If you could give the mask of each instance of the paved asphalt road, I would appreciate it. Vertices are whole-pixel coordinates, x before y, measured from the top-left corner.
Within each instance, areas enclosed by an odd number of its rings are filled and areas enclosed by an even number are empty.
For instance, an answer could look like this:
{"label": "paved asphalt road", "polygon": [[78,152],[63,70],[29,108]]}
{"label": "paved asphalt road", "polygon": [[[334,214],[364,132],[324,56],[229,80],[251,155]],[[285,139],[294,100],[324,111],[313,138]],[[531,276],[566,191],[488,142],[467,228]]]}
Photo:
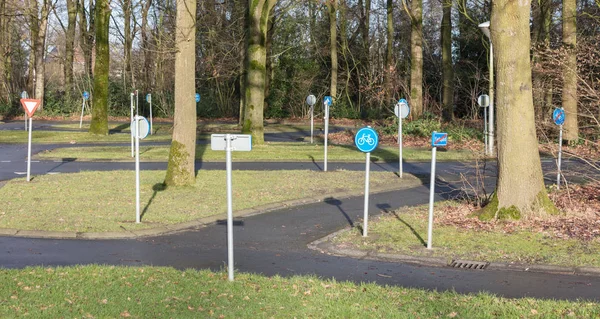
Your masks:
{"label": "paved asphalt road", "polygon": [[[300,274],[314,274],[326,278],[439,290],[455,290],[462,293],[486,291],[509,297],[525,297],[600,300],[600,277],[595,277],[493,270],[464,270],[442,267],[431,267],[331,256],[308,249],[307,244],[350,225],[362,216],[363,197],[339,199],[276,211],[237,220],[234,229],[235,253],[235,266],[238,271],[253,272],[269,275],[279,274],[285,276]],[[226,246],[226,227],[222,222],[202,228],[163,236],[133,240],[59,240],[0,237],[0,267],[17,268],[33,265],[53,266],[87,264],[136,265],[172,266],[178,268],[199,268],[224,269],[227,257]],[[427,184],[411,189],[372,195],[370,201],[371,216],[387,209],[426,203],[429,191]],[[40,162],[32,166],[39,170],[36,174],[50,171],[63,172],[97,169],[133,169],[133,163],[118,163]],[[469,164],[445,163],[440,166],[441,177],[436,181],[437,199],[448,197],[457,181],[458,172],[469,172]],[[22,147],[2,145],[0,151],[2,162],[1,170],[2,179],[11,179],[9,171],[16,169],[12,165],[24,165]],[[320,169],[321,163],[234,163],[234,169]],[[429,163],[407,163],[405,171],[418,174],[429,174]],[[224,169],[224,163],[197,163],[198,169]],[[349,169],[364,170],[364,164],[330,164],[333,170],[337,166]],[[372,165],[373,170],[395,170],[394,164],[383,163]],[[165,169],[163,163],[143,163],[145,169]],[[572,162],[573,169],[577,169],[582,165]]]}

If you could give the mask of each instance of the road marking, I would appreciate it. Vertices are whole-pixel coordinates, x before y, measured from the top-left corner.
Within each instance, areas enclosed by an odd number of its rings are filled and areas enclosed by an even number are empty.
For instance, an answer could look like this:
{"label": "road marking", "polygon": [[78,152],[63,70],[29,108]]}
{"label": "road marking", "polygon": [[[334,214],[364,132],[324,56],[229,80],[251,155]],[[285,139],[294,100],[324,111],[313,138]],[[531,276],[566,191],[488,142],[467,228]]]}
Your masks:
{"label": "road marking", "polygon": [[12,161],[8,161],[5,160],[0,162],[4,163],[9,163]]}
{"label": "road marking", "polygon": [[15,174],[20,175],[24,175],[27,173],[25,172],[14,172]]}
{"label": "road marking", "polygon": [[48,175],[53,175],[60,174],[60,172],[47,172]]}

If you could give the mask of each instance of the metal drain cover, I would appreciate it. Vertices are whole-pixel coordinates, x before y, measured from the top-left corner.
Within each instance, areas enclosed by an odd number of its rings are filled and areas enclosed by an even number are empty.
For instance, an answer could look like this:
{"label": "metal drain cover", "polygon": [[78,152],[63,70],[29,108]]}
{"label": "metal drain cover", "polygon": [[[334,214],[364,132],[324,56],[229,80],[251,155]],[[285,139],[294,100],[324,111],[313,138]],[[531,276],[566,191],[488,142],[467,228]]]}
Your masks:
{"label": "metal drain cover", "polygon": [[475,269],[481,270],[486,269],[490,262],[465,261],[467,260],[452,260],[452,261],[449,266],[455,268],[468,269],[477,270]]}

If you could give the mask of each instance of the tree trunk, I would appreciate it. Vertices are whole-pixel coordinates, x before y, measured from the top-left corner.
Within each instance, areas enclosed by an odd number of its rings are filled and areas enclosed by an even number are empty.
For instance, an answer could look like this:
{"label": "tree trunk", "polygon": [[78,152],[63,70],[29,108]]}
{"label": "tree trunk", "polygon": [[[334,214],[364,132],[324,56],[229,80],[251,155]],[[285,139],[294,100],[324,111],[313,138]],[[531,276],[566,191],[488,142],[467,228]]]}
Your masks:
{"label": "tree trunk", "polygon": [[33,48],[35,59],[35,64],[34,97],[41,101],[39,109],[42,110],[44,102],[45,76],[45,64],[44,60],[45,54],[45,47],[46,33],[48,25],[48,17],[51,4],[47,1],[42,1],[41,5],[42,5],[40,13],[38,10],[38,5],[37,1],[31,1],[30,13],[31,15],[31,25]]}
{"label": "tree trunk", "polygon": [[454,73],[452,57],[452,24],[451,20],[452,2],[451,0],[445,0],[443,3],[443,16],[441,26],[441,38],[442,56],[443,90],[442,96],[443,112],[443,116],[444,120],[449,121],[453,120],[454,116],[453,112],[454,104]]}
{"label": "tree trunk", "polygon": [[92,78],[92,52],[94,45],[95,23],[95,7],[94,0],[89,0],[88,10],[86,13],[86,9],[84,3],[85,0],[81,0],[80,7],[79,17],[80,35],[80,46],[83,53],[85,74],[88,78]]}
{"label": "tree trunk", "polygon": [[395,73],[395,69],[393,57],[393,41],[394,37],[393,14],[393,0],[387,0],[387,41],[386,54],[384,76],[385,104],[386,106],[390,103],[393,95],[391,82],[391,78]]}
{"label": "tree trunk", "polygon": [[108,97],[109,75],[110,52],[109,51],[109,20],[111,11],[109,0],[97,0],[96,5],[96,14],[95,55],[94,76],[92,100],[92,118],[90,126],[89,133],[100,135],[108,135]]}
{"label": "tree trunk", "polygon": [[495,0],[493,4],[491,22],[491,35],[496,59],[497,91],[496,98],[497,112],[498,172],[497,189],[490,203],[484,209],[480,218],[511,218],[518,219],[534,212],[556,213],[556,209],[548,197],[544,185],[535,127],[530,60],[530,30],[529,26],[530,2],[526,0],[518,2],[510,0]]}
{"label": "tree trunk", "polygon": [[196,0],[177,0],[176,39],[177,51],[175,55],[175,107],[174,126],[172,142],[169,154],[168,166],[165,179],[165,184],[171,186],[195,185],[195,161],[197,116],[196,111],[196,104],[194,99],[195,89],[195,64],[196,22]]}
{"label": "tree trunk", "polygon": [[579,129],[578,124],[578,108],[577,103],[578,99],[577,88],[577,64],[576,33],[577,29],[576,24],[577,7],[576,0],[563,0],[563,44],[566,54],[563,69],[563,79],[562,104],[565,110],[565,115],[564,132],[563,139],[571,143],[576,142],[578,138]]}
{"label": "tree trunk", "polygon": [[266,75],[266,45],[268,18],[277,0],[248,0],[248,31],[247,35],[248,43],[246,56],[245,111],[243,127],[242,132],[252,134],[252,139],[254,144],[264,144],[264,125],[263,121]]}
{"label": "tree trunk", "polygon": [[152,0],[147,0],[142,8],[142,16],[141,35],[142,41],[143,61],[144,69],[142,73],[142,87],[145,92],[149,90],[153,85],[151,82],[152,66],[152,56],[149,45],[148,28],[148,15],[152,4]]}
{"label": "tree trunk", "polygon": [[123,48],[124,52],[123,73],[124,87],[127,92],[132,84],[133,86],[133,77],[131,64],[132,38],[131,25],[132,7],[131,0],[122,0],[123,21],[123,30],[124,44]]}
{"label": "tree trunk", "polygon": [[337,44],[337,0],[327,0],[327,6],[329,15],[330,27],[330,44],[331,66],[330,93],[330,95],[335,103],[337,95],[337,85],[338,67]]}
{"label": "tree trunk", "polygon": [[76,20],[77,16],[78,6],[79,5],[77,0],[66,0],[68,15],[68,24],[65,36],[65,61],[64,66],[65,90],[69,97],[73,89],[73,72],[74,50],[74,45],[76,26]]}
{"label": "tree trunk", "polygon": [[422,0],[413,0],[411,3],[410,13],[411,17],[411,56],[410,91],[411,118],[419,118],[423,113],[423,72],[422,23]]}

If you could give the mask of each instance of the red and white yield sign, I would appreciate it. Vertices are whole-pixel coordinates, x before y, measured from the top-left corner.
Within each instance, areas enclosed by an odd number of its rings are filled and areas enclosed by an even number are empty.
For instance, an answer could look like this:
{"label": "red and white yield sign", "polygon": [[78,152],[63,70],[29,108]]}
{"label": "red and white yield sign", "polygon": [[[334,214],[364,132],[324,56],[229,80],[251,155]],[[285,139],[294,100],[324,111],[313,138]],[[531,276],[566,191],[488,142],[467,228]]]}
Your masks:
{"label": "red and white yield sign", "polygon": [[41,102],[41,100],[33,99],[20,99],[21,104],[30,119],[32,117],[39,106]]}

